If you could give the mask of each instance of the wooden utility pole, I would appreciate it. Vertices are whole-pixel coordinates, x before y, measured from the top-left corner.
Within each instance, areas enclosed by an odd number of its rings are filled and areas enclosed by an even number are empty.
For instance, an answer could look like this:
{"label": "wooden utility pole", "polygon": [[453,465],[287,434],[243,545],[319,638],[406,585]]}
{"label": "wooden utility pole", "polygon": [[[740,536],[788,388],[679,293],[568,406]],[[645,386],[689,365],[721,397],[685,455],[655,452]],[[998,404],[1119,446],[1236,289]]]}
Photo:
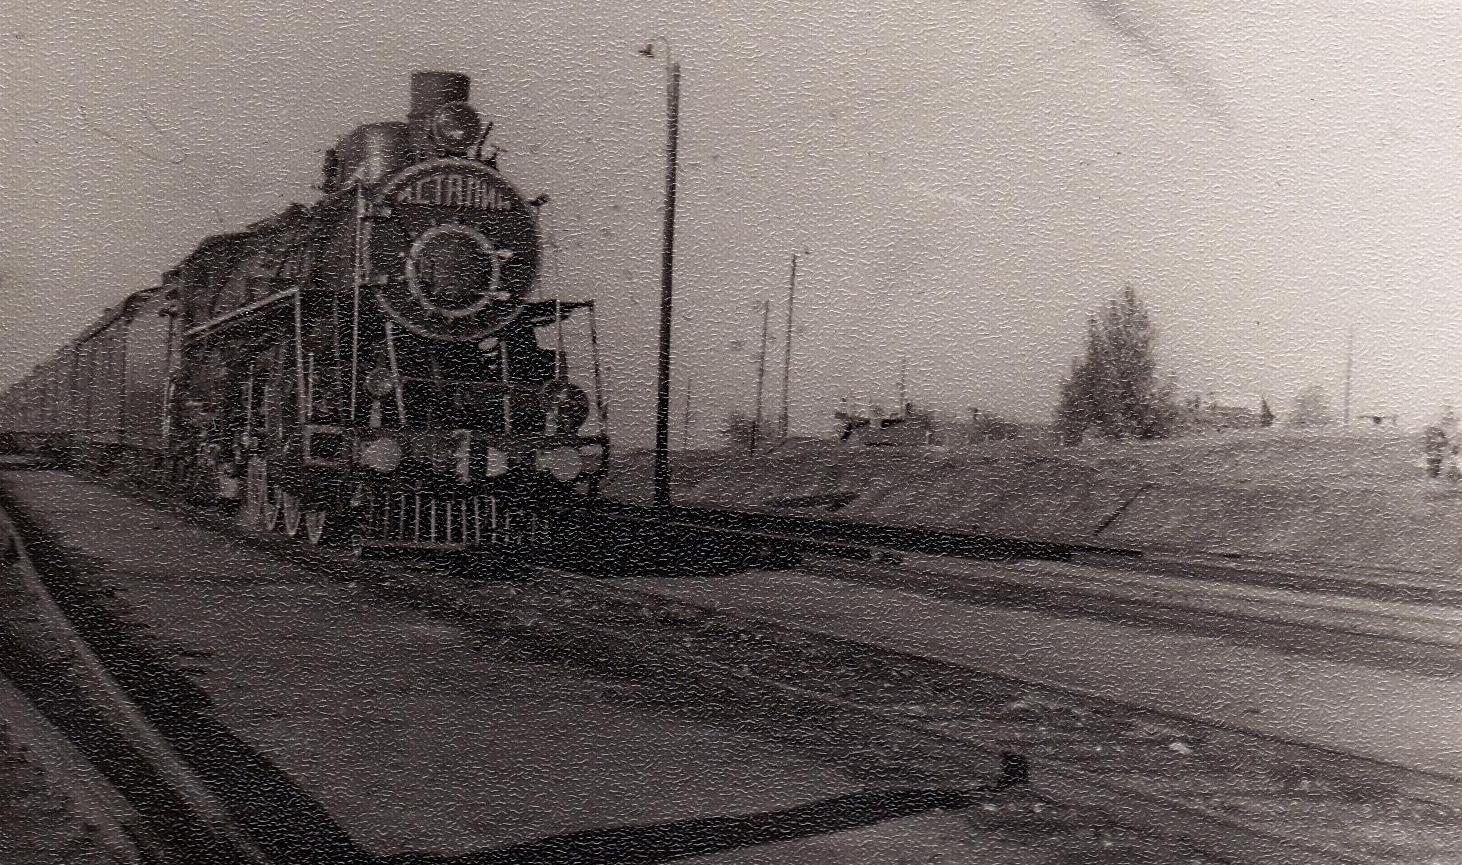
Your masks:
{"label": "wooden utility pole", "polygon": [[906,385],[907,360],[906,356],[901,356],[898,389],[899,396],[898,415],[902,418],[906,413],[907,404]]}
{"label": "wooden utility pole", "polygon": [[763,418],[763,397],[768,345],[770,301],[765,299],[763,305],[762,328],[756,387],[756,402],[752,422],[750,442],[750,453],[754,455]]}
{"label": "wooden utility pole", "polygon": [[682,450],[688,450],[689,446],[692,412],[692,406],[694,382],[694,373],[688,375],[685,396],[682,430]]}
{"label": "wooden utility pole", "polygon": [[1353,358],[1354,328],[1353,326],[1348,330],[1345,366],[1345,374],[1343,408],[1343,427],[1348,428],[1351,421],[1351,406]]}
{"label": "wooden utility pole", "polygon": [[792,353],[795,293],[798,260],[800,253],[794,252],[791,258],[791,263],[787,307],[785,347],[783,369],[782,394],[779,424],[779,438],[784,441],[789,435],[789,391]]}

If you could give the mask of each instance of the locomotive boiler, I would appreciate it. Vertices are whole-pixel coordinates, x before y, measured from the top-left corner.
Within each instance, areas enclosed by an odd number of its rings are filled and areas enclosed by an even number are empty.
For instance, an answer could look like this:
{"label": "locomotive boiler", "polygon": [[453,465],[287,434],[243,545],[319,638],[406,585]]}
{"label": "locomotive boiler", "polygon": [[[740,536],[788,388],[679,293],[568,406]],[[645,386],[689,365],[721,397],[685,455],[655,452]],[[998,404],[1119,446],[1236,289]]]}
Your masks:
{"label": "locomotive boiler", "polygon": [[[592,301],[561,301],[538,285],[543,248],[537,211],[544,199],[529,200],[498,171],[486,124],[469,100],[469,78],[449,71],[414,73],[406,120],[360,125],[326,153],[320,198],[233,233],[207,238],[156,287],[136,294],[87,332],[7,397],[27,430],[70,434],[76,446],[109,462],[141,460],[164,468],[172,484],[202,496],[237,501],[241,521],[318,542],[334,536],[363,546],[454,548],[525,541],[544,512],[594,492],[609,458],[597,385],[597,345],[592,345],[596,400],[571,379],[564,335],[566,318],[592,319]],[[27,393],[42,395],[41,423]],[[98,348],[108,338],[124,347]]]}

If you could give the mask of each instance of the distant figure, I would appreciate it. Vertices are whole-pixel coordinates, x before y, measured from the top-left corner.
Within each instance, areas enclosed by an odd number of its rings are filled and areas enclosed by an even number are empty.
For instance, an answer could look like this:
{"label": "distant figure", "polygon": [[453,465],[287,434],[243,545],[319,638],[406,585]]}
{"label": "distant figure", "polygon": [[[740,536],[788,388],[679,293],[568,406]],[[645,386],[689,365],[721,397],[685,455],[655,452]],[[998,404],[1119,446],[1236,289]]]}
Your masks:
{"label": "distant figure", "polygon": [[1427,473],[1429,477],[1435,478],[1440,477],[1443,463],[1449,453],[1453,449],[1446,433],[1441,425],[1437,424],[1427,425],[1424,431],[1422,444],[1425,457]]}

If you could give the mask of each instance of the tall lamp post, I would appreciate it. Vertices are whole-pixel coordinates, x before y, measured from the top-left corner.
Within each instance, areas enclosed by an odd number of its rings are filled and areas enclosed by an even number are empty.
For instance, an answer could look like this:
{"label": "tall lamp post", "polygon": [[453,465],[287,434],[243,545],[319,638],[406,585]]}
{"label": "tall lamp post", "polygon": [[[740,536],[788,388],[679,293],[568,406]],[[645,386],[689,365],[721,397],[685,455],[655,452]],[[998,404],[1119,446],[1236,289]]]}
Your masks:
{"label": "tall lamp post", "polygon": [[666,139],[665,196],[663,218],[656,417],[656,438],[654,456],[654,502],[657,507],[668,507],[670,503],[669,425],[670,415],[670,373],[673,276],[673,248],[674,240],[679,114],[680,64],[674,57],[669,41],[663,37],[656,38],[639,50],[642,56],[656,57],[657,44],[663,54],[666,71],[667,135]]}

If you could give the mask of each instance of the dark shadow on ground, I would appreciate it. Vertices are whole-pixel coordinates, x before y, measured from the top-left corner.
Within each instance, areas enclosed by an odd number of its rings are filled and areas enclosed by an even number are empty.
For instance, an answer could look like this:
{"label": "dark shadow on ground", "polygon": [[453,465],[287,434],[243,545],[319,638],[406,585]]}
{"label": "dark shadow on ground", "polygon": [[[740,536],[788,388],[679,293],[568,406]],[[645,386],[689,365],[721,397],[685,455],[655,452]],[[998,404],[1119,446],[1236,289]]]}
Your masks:
{"label": "dark shadow on ground", "polygon": [[794,545],[758,538],[706,532],[693,527],[595,519],[591,513],[579,519],[565,519],[555,528],[559,535],[551,545],[527,553],[533,563],[609,579],[629,575],[663,578],[721,576],[752,570],[770,570],[794,567],[801,561],[801,553]]}
{"label": "dark shadow on ground", "polygon": [[496,849],[452,856],[411,853],[382,857],[382,865],[603,865],[644,865],[833,833],[939,810],[954,810],[970,806],[972,798],[961,791],[940,789],[896,789],[851,794],[778,811],[732,817],[703,817],[656,825],[589,830]]}

